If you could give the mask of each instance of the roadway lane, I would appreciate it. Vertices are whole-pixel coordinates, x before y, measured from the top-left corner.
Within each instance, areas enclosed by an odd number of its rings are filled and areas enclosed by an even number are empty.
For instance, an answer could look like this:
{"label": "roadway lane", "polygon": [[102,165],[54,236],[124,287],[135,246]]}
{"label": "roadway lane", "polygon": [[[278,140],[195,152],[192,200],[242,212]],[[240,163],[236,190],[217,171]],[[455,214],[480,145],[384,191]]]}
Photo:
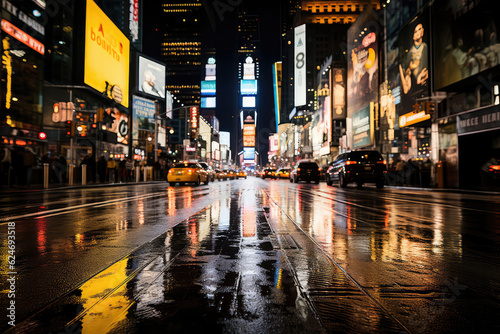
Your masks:
{"label": "roadway lane", "polygon": [[[210,328],[216,331],[242,332],[246,328],[258,328],[263,331],[286,332],[292,328],[328,332],[423,332],[430,333],[492,331],[500,329],[495,318],[499,311],[500,273],[500,227],[498,197],[449,193],[369,188],[362,189],[329,187],[324,184],[292,184],[285,180],[264,180],[249,178],[245,180],[220,182],[198,187],[168,187],[164,184],[78,189],[19,194],[0,200],[2,251],[2,294],[7,292],[7,234],[9,223],[15,223],[16,243],[16,316],[18,321],[35,314],[24,326],[31,324],[35,333],[40,328],[55,330],[76,326],[90,332],[90,328],[134,332],[167,328],[177,331]],[[186,325],[192,312],[210,315]],[[48,326],[39,317],[57,319]],[[0,307],[6,310],[8,298],[2,298]],[[114,305],[115,313],[103,305]],[[89,299],[89,295],[99,296],[98,300]],[[90,314],[106,314],[100,318]]]}

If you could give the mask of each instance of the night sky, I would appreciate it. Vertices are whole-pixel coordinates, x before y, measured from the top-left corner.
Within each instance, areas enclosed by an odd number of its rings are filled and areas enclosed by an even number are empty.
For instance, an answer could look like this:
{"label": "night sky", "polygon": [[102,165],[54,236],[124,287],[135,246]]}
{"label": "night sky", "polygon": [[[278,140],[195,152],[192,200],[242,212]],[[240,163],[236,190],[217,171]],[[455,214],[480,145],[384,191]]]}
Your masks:
{"label": "night sky", "polygon": [[[237,59],[237,8],[233,7],[226,1],[218,1],[202,0],[203,4],[209,7],[204,13],[211,24],[209,29],[214,26],[216,31],[207,31],[215,38],[217,69],[217,105],[216,114],[219,119],[221,131],[231,131],[233,159],[236,153],[236,140],[238,106],[237,83],[238,68]],[[280,59],[280,20],[279,1],[250,0],[230,1],[242,7],[251,15],[258,15],[260,20],[261,55],[260,62],[260,73],[257,109],[258,113],[257,136],[256,140],[259,144],[259,151],[263,159],[262,163],[267,162],[268,140],[268,133],[275,132],[273,95],[272,84],[272,64]],[[144,33],[144,53],[161,61],[160,50],[152,47],[159,44],[160,35],[156,29],[155,24],[162,21],[155,18],[158,13],[159,6],[147,1],[145,7]],[[221,3],[228,6],[218,8],[219,12],[215,11],[214,3]]]}

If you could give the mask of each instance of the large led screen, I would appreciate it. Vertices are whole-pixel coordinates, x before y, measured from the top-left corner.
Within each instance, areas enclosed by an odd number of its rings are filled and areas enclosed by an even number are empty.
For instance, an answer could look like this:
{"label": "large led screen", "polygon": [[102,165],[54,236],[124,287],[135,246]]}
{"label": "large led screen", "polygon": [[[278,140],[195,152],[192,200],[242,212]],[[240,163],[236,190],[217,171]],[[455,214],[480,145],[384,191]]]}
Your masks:
{"label": "large led screen", "polygon": [[348,73],[347,78],[348,88],[347,95],[348,115],[349,117],[356,112],[367,106],[371,102],[377,102],[378,96],[378,84],[379,68],[378,64],[379,60],[378,43],[379,30],[381,27],[377,20],[377,14],[372,10],[368,12],[364,12],[348,30]]}
{"label": "large led screen", "polygon": [[138,139],[138,130],[154,130],[155,112],[155,105],[154,101],[136,96],[134,94],[132,107],[133,115],[133,139],[136,140]]}
{"label": "large led screen", "polygon": [[498,0],[469,1],[457,0],[444,0],[439,2],[439,6],[435,6],[436,16],[434,34],[434,63],[435,73],[434,77],[435,89],[439,89],[480,73],[499,64],[500,44],[498,37],[498,28],[500,28],[500,15],[498,15]]}
{"label": "large led screen", "polygon": [[166,67],[162,64],[146,58],[142,56],[139,56],[138,67],[138,87],[139,91],[147,94],[154,97],[165,98],[165,83]]}
{"label": "large led screen", "polygon": [[201,95],[204,96],[212,96],[216,94],[216,81],[214,80],[210,80],[212,81],[201,81]]}
{"label": "large led screen", "polygon": [[243,150],[243,159],[246,160],[255,160],[255,148],[253,147],[245,147]]}
{"label": "large led screen", "polygon": [[216,108],[216,97],[201,97],[201,108]]}
{"label": "large led screen", "polygon": [[257,80],[241,80],[240,83],[240,91],[241,95],[256,95],[257,93]]}
{"label": "large led screen", "polygon": [[242,107],[245,108],[255,108],[256,104],[256,101],[255,96],[243,96],[242,99]]}
{"label": "large led screen", "polygon": [[400,31],[398,40],[399,48],[399,74],[401,90],[401,107],[400,112],[407,113],[411,111],[418,98],[429,96],[429,81],[431,77],[429,62],[429,40],[430,30],[428,27],[428,15],[426,11],[425,13],[416,18],[409,24]]}
{"label": "large led screen", "polygon": [[129,65],[130,43],[128,39],[124,35],[92,0],[87,0],[86,12],[85,45],[84,78],[84,83],[100,92],[105,92],[109,98],[113,98],[117,102],[128,108],[129,94]]}

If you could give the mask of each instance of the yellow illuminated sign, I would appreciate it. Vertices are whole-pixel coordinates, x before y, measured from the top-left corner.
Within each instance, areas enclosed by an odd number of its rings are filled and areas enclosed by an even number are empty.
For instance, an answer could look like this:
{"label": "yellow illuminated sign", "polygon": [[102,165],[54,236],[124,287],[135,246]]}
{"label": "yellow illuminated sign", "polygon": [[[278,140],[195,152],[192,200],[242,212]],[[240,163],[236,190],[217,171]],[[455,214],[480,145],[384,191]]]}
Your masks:
{"label": "yellow illuminated sign", "polygon": [[129,92],[129,66],[130,42],[125,36],[104,13],[92,0],[88,0],[86,10],[85,47],[85,58],[84,83],[97,90],[104,93],[110,98],[128,108]]}
{"label": "yellow illuminated sign", "polygon": [[427,120],[431,118],[431,115],[425,113],[425,111],[421,111],[423,112],[413,113],[408,113],[399,117],[399,126],[402,127],[408,126],[417,123]]}

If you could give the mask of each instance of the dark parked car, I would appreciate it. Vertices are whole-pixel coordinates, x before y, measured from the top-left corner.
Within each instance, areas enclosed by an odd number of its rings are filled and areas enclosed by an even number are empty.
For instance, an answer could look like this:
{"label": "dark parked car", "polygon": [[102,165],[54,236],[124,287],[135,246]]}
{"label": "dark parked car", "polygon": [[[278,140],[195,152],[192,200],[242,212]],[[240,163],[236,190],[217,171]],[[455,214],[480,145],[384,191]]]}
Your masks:
{"label": "dark parked car", "polygon": [[330,164],[326,174],[326,183],[331,186],[336,182],[342,187],[346,187],[350,183],[356,183],[359,189],[365,183],[375,183],[377,188],[382,188],[385,182],[386,162],[378,151],[372,150],[362,150],[358,151],[353,151],[341,154]]}
{"label": "dark parked car", "polygon": [[315,161],[307,160],[300,160],[290,173],[290,182],[297,183],[301,181],[307,181],[311,182],[314,181],[317,185],[320,180],[320,169],[318,165]]}

